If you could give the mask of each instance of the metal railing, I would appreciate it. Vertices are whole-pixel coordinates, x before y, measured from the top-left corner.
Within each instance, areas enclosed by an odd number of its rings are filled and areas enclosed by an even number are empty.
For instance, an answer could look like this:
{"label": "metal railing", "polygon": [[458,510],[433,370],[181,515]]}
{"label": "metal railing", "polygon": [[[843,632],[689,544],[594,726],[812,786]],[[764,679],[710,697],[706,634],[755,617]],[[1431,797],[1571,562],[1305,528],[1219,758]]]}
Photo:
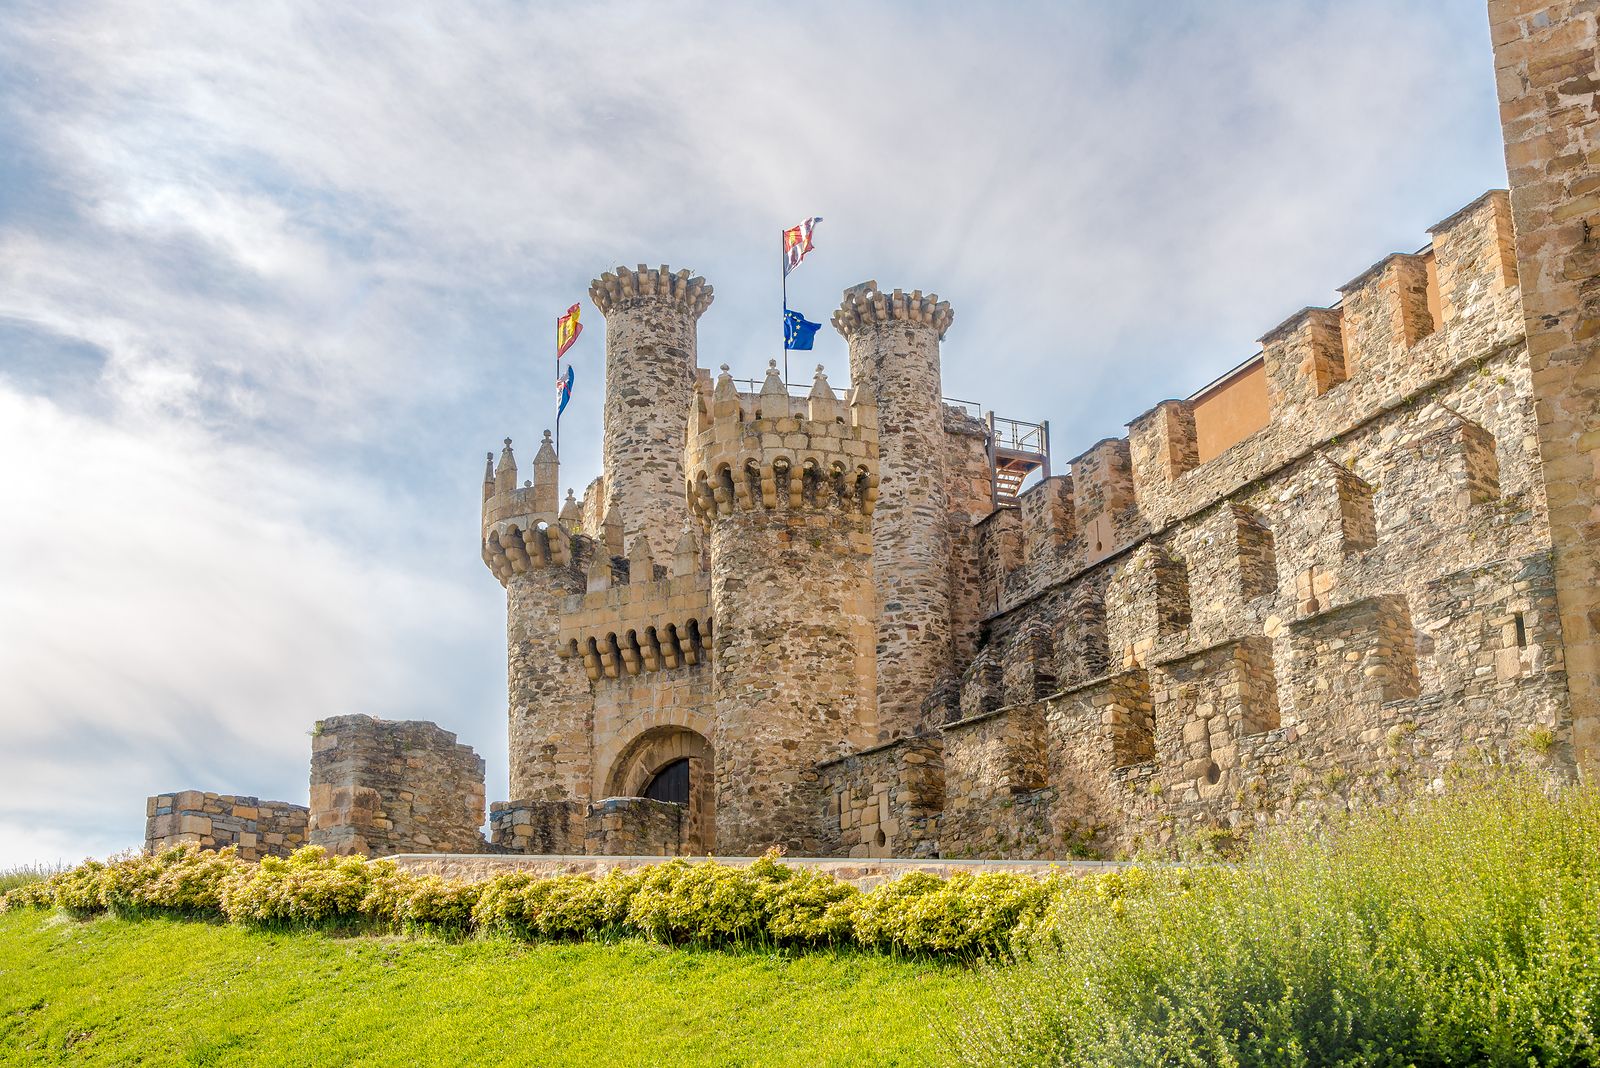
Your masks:
{"label": "metal railing", "polygon": [[1049,455],[1049,422],[1033,423],[994,416],[991,412],[988,419],[995,448],[1030,454]]}

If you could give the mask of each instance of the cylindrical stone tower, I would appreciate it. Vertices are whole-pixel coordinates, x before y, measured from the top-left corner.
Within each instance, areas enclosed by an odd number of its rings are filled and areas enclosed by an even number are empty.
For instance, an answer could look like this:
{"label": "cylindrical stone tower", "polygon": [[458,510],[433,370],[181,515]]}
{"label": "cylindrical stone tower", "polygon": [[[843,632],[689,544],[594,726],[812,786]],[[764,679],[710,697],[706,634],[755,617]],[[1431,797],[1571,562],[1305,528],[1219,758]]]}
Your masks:
{"label": "cylindrical stone tower", "polygon": [[620,515],[626,546],[642,533],[655,559],[669,558],[686,519],[682,465],[686,424],[697,359],[697,320],[714,299],[711,286],[685,269],[674,273],[665,265],[653,270],[642,265],[635,270],[619,267],[591,283],[590,297],[606,319],[606,370],[603,443],[603,468],[606,515]]}
{"label": "cylindrical stone tower", "polygon": [[878,607],[877,650],[879,732],[883,740],[913,733],[923,726],[923,708],[929,697],[954,671],[949,577],[951,545],[943,456],[945,448],[939,345],[954,316],[950,306],[933,295],[879,292],[874,281],[847,290],[832,322],[848,342],[853,386],[876,402],[880,432],[881,493],[873,523],[874,565]]}
{"label": "cylindrical stone tower", "polygon": [[591,795],[592,696],[580,661],[555,656],[562,598],[585,592],[584,561],[574,558],[575,539],[560,524],[555,508],[559,467],[547,433],[534,464],[536,479],[529,487],[516,486],[516,466],[508,439],[497,469],[485,477],[482,531],[482,558],[507,590],[508,716],[511,800],[586,803]]}
{"label": "cylindrical stone tower", "polygon": [[724,367],[714,389],[697,393],[686,458],[688,501],[707,531],[712,581],[714,737],[716,760],[716,839],[721,853],[750,856],[778,844],[797,855],[816,854],[822,849],[822,799],[816,764],[876,738],[871,518],[877,483],[877,440],[871,403],[841,407],[820,373],[809,402],[792,402],[773,368],[761,393],[741,399]]}

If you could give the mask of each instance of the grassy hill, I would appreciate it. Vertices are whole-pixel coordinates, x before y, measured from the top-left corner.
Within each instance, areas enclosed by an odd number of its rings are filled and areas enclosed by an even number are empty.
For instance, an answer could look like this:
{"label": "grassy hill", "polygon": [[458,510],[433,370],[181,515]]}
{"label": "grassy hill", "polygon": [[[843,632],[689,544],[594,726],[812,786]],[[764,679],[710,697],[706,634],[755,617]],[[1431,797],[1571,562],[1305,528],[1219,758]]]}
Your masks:
{"label": "grassy hill", "polygon": [[32,910],[0,914],[0,1063],[7,1065],[95,1064],[270,1065],[506,1064],[577,1065],[913,1065],[931,1063],[942,1044],[934,1030],[977,991],[980,976],[961,967],[854,953],[800,955],[671,949],[639,941],[604,944],[527,944],[493,940],[458,943],[374,937],[341,938],[314,931],[264,932],[219,924],[153,919],[134,922],[103,917],[85,922]]}

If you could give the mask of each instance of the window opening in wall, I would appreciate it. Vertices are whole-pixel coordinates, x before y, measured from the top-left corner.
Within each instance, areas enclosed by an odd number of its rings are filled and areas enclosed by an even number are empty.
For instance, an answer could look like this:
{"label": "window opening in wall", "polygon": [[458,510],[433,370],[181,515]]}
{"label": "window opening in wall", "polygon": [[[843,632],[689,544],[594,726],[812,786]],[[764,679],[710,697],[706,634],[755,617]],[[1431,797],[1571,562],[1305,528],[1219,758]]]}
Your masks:
{"label": "window opening in wall", "polygon": [[1527,643],[1527,635],[1524,615],[1521,611],[1514,613],[1514,621],[1516,642],[1517,648],[1525,648]]}
{"label": "window opening in wall", "polygon": [[876,834],[876,839],[877,845],[881,847],[887,844],[887,834],[881,829],[879,829]]}
{"label": "window opening in wall", "polygon": [[687,806],[689,799],[689,759],[681,758],[666,765],[659,770],[646,785],[642,793],[645,798]]}

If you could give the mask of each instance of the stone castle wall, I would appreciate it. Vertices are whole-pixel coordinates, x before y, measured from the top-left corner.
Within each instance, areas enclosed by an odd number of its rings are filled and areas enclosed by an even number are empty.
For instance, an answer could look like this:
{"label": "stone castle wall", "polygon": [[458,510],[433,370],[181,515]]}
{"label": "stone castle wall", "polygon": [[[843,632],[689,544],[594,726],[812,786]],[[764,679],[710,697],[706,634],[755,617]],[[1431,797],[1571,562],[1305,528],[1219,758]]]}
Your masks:
{"label": "stone castle wall", "polygon": [[606,319],[606,382],[603,444],[605,513],[621,517],[624,544],[631,549],[636,537],[644,537],[653,555],[664,559],[675,543],[687,514],[683,491],[682,446],[697,362],[696,322],[713,301],[713,288],[684,269],[674,274],[666,266],[651,270],[642,265],[636,271],[621,267],[592,282],[589,295]]}
{"label": "stone castle wall", "polygon": [[337,854],[360,853],[376,857],[405,852],[476,852],[485,848],[480,830],[484,817],[484,762],[468,746],[457,743],[455,735],[425,721],[385,721],[361,714],[319,720],[313,733],[310,792],[309,842]]}
{"label": "stone castle wall", "polygon": [[190,843],[204,849],[235,848],[240,859],[254,861],[266,856],[286,856],[307,842],[308,808],[283,801],[263,801],[255,797],[188,790],[148,797],[144,850],[151,853]]}
{"label": "stone castle wall", "polygon": [[[1388,258],[1345,287],[1340,307],[1304,311],[1264,338],[1262,358],[1276,405],[1268,425],[1202,465],[1184,402],[1167,402],[1131,423],[1129,440],[1101,442],[1071,465],[1071,474],[1032,487],[1016,510],[999,511],[980,523],[985,639],[964,672],[957,715],[942,728],[946,801],[938,827],[944,855],[1043,856],[1113,851],[1187,830],[1231,833],[1311,804],[1337,804],[1431,782],[1465,755],[1530,763],[1565,776],[1573,759],[1528,363],[1514,272],[1507,266],[1505,194],[1490,194],[1439,225],[1426,255]],[[1434,321],[1427,280],[1437,275],[1450,285]]]}

